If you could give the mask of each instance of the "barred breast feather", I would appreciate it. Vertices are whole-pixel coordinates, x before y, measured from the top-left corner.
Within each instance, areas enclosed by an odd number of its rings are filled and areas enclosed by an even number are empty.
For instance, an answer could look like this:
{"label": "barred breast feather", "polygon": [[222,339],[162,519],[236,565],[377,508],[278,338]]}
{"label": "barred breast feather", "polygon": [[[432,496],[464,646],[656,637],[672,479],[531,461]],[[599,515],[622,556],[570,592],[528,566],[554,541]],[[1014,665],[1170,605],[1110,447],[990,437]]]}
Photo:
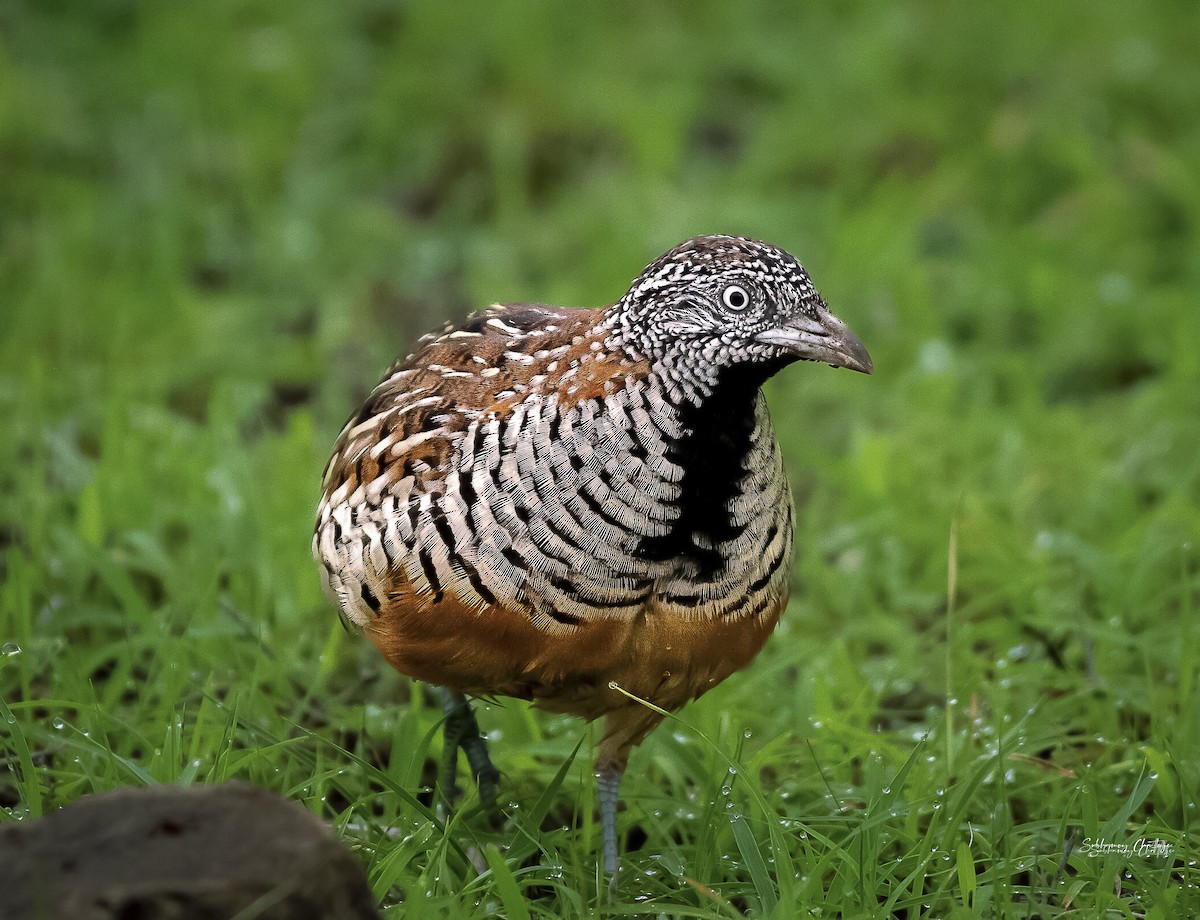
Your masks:
{"label": "barred breast feather", "polygon": [[696,403],[670,398],[647,358],[620,347],[602,310],[497,305],[418,343],[417,351],[395,364],[341,433],[325,474],[314,544],[327,587],[348,622],[365,630],[391,663],[404,673],[466,693],[522,696],[590,719],[612,708],[610,681],[673,709],[748,663],[771,631],[786,599],[792,545],[792,506],[781,455],[758,387],[733,387]]}

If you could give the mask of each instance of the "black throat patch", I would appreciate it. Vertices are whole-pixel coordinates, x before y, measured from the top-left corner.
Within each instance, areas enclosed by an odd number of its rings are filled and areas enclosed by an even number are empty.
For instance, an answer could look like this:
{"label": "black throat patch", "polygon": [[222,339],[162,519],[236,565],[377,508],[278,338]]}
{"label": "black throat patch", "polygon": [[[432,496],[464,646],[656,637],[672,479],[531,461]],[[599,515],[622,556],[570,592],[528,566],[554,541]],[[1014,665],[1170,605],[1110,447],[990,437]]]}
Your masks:
{"label": "black throat patch", "polygon": [[697,580],[712,581],[724,570],[727,561],[720,550],[721,543],[738,538],[746,526],[733,524],[728,507],[747,471],[744,464],[751,445],[758,391],[763,379],[761,372],[749,373],[730,368],[722,376],[713,392],[698,405],[686,405],[680,419],[686,433],[669,447],[666,457],[684,470],[677,506],[680,513],[668,533],[642,539],[637,553],[648,560],[687,559],[695,565]]}

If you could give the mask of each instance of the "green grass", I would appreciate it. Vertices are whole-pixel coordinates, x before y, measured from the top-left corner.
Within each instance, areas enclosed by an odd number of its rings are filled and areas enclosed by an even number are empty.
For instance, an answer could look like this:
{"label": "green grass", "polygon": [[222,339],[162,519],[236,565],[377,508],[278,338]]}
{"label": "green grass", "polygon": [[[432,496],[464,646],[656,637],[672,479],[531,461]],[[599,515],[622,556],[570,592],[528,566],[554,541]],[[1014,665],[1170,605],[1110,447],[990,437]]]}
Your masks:
{"label": "green grass", "polygon": [[[328,819],[360,854],[391,917],[1082,916],[1169,918],[1200,914],[1200,306],[1200,19],[1193,3],[956,5],[948,3],[478,5],[450,19],[437,4],[287,2],[79,3],[0,4],[0,821],[26,820],[113,786],[245,779],[293,797]],[[468,805],[443,824],[424,805],[440,747],[437,706],[337,624],[307,553],[320,471],[341,421],[390,359],[435,322],[498,299],[598,304],[615,298],[645,261],[699,232],[748,232],[793,249],[876,359],[872,379],[801,365],[768,388],[799,504],[794,598],[779,632],[756,663],[661,727],[634,756],[624,788],[625,873],[611,898],[598,882],[591,757],[597,730],[514,703],[481,707],[504,777],[505,825],[495,829]],[[1154,837],[1174,845],[1170,857],[1085,853],[1084,840],[1129,843]]]}

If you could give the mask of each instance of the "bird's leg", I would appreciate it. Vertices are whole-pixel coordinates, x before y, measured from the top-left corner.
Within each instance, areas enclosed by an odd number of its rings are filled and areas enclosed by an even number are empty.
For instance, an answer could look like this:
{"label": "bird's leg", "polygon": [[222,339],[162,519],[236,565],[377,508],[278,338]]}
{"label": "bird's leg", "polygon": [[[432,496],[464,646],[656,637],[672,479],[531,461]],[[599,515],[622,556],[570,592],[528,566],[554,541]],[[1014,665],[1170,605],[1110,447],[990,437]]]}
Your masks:
{"label": "bird's leg", "polygon": [[445,718],[443,727],[444,743],[443,761],[440,781],[443,795],[448,803],[452,804],[457,793],[456,782],[458,749],[463,750],[473,777],[478,785],[481,803],[490,811],[496,808],[499,773],[489,757],[486,741],[480,732],[476,718],[465,696],[447,688],[439,688]]}
{"label": "bird's leg", "polygon": [[605,734],[600,743],[596,763],[598,802],[602,835],[602,862],[604,871],[609,877],[610,886],[615,886],[619,865],[619,856],[616,820],[619,801],[619,783],[626,768],[631,748],[641,742],[649,731],[661,721],[663,715],[637,704],[625,706],[607,713],[605,724]]}
{"label": "bird's leg", "polygon": [[616,827],[617,810],[619,799],[619,785],[624,770],[613,765],[606,765],[598,770],[597,775],[599,813],[601,821],[603,867],[611,882],[615,882],[619,866],[619,858]]}

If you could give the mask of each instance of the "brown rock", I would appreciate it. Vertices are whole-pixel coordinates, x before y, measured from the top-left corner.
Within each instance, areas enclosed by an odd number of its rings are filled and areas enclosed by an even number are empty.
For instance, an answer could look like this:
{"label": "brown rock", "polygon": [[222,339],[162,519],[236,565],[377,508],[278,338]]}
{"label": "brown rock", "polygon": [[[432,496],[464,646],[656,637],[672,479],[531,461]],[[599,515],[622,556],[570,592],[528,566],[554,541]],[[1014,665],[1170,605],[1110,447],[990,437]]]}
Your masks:
{"label": "brown rock", "polygon": [[337,918],[379,918],[360,863],[317,817],[293,802],[241,782],[214,786],[125,789],[86,797],[39,820],[0,826],[0,915],[9,920],[225,920],[239,913],[262,920],[333,920]]}

